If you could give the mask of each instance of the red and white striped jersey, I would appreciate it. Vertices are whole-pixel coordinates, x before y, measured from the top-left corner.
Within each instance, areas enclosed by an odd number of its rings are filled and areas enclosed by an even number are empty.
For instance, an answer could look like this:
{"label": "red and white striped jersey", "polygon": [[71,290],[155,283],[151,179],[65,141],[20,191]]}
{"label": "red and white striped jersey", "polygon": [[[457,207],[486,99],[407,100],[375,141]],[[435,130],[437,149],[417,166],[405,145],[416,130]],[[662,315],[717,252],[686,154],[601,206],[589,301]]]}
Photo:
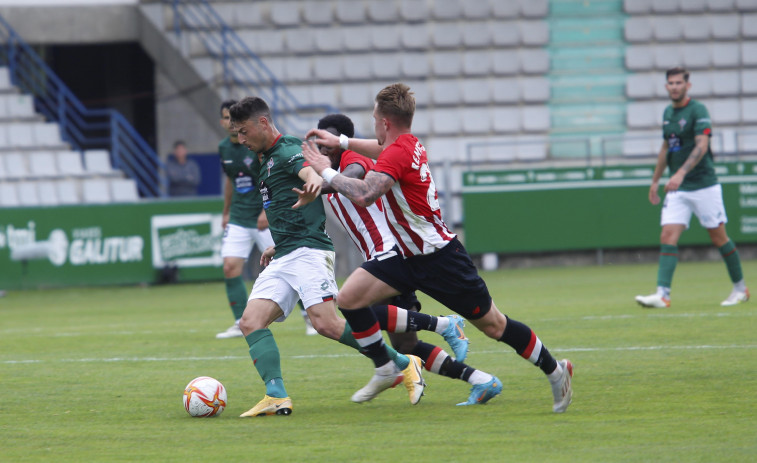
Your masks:
{"label": "red and white striped jersey", "polygon": [[[330,206],[350,237],[362,254],[364,260],[369,260],[377,254],[392,249],[396,243],[387,223],[379,201],[366,208],[356,205],[346,197],[337,193],[328,193],[327,198]],[[364,169],[366,173],[373,169],[374,161],[353,151],[347,150],[343,152],[339,168],[340,172],[351,164],[360,164]]]}
{"label": "red and white striped jersey", "polygon": [[430,254],[443,247],[456,236],[443,221],[439,204],[437,191],[429,169],[426,149],[413,134],[403,134],[382,152],[374,167],[375,171],[387,174],[395,180],[395,184],[382,198],[383,206],[389,226],[403,253],[407,257],[422,254]]}

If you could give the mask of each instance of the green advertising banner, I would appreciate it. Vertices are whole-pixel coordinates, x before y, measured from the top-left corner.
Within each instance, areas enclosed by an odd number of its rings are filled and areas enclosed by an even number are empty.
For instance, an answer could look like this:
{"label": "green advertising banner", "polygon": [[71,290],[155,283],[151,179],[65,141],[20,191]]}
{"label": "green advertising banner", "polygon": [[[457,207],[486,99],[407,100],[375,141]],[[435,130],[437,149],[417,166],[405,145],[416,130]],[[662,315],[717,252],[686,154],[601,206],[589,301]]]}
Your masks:
{"label": "green advertising banner", "polygon": [[[475,254],[490,252],[508,253],[646,247],[659,246],[661,204],[653,207],[648,200],[649,187],[654,168],[653,164],[632,166],[537,169],[467,172],[463,174],[463,202],[466,249]],[[716,171],[722,186],[728,221],[727,229],[730,237],[737,243],[757,243],[757,162],[730,162],[716,165]],[[693,216],[689,230],[683,234],[680,243],[684,245],[710,244],[709,236]]]}
{"label": "green advertising banner", "polygon": [[201,200],[194,199],[106,205],[90,205],[0,209],[0,289],[85,285],[151,283],[158,281],[163,268],[170,265],[178,267],[179,281],[186,281],[222,278],[221,238],[223,233],[221,213],[223,204],[221,199]]}

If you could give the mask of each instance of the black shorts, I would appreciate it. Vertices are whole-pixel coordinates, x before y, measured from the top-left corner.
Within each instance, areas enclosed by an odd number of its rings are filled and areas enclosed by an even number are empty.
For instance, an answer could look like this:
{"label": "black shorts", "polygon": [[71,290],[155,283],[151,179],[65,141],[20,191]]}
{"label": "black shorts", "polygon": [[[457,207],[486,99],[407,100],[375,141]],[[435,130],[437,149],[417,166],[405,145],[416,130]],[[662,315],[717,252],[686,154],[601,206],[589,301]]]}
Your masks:
{"label": "black shorts", "polygon": [[487,287],[462,244],[455,238],[444,247],[433,253],[405,258],[401,254],[398,247],[393,248],[394,253],[388,253],[363,263],[362,268],[403,294],[418,290],[422,291],[448,308],[467,319],[477,319],[483,317],[491,308],[491,297]]}

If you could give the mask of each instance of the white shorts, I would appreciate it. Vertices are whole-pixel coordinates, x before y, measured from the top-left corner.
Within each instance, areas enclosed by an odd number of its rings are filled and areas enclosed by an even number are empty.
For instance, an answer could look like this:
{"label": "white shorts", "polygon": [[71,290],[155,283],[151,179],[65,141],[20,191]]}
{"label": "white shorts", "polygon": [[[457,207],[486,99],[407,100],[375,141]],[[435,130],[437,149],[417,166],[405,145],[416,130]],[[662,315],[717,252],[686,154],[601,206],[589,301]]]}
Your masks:
{"label": "white shorts", "polygon": [[270,230],[268,228],[261,230],[254,228],[247,228],[232,224],[227,224],[222,239],[221,255],[223,258],[230,257],[237,257],[247,260],[251,252],[254,243],[261,253],[268,247],[274,245]]}
{"label": "white shorts", "polygon": [[684,224],[688,230],[692,212],[696,215],[701,225],[707,229],[715,229],[722,223],[728,223],[722,196],[722,189],[720,183],[709,187],[691,191],[676,191],[666,193],[661,215],[661,225],[676,224]]}
{"label": "white shorts", "polygon": [[266,299],[274,301],[285,314],[274,321],[281,322],[287,318],[295,306],[298,300],[302,300],[303,304],[306,309],[316,304],[331,300],[335,300],[338,292],[334,270],[335,252],[309,248],[300,248],[282,257],[273,259],[269,265],[260,273],[255,281],[249,300],[256,299]]}

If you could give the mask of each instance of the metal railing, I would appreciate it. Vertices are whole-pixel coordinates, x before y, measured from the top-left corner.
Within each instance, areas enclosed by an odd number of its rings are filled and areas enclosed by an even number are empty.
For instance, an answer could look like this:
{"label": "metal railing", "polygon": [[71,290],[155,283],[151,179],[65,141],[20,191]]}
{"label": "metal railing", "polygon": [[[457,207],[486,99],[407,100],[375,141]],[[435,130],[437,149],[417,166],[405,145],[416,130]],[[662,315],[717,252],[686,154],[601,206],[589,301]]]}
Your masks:
{"label": "metal railing", "polygon": [[337,108],[328,103],[307,105],[301,104],[286,86],[247,45],[206,0],[162,0],[163,4],[171,7],[173,15],[173,32],[178,46],[190,50],[189,32],[201,41],[208,54],[221,69],[220,80],[229,97],[235,88],[245,95],[253,95],[261,97],[270,105],[273,116],[280,130],[294,134],[303,134],[312,127],[312,117],[303,117],[303,113],[320,114],[340,112]]}
{"label": "metal railing", "polygon": [[79,151],[95,148],[107,148],[110,152],[112,165],[136,181],[138,191],[142,197],[154,197],[165,196],[167,191],[165,178],[161,175],[162,163],[153,149],[120,113],[112,109],[90,109],[85,106],[38,55],[10,26],[0,15],[0,64],[8,67],[12,83],[26,93],[34,95],[35,109],[49,120],[58,122],[62,139]]}

